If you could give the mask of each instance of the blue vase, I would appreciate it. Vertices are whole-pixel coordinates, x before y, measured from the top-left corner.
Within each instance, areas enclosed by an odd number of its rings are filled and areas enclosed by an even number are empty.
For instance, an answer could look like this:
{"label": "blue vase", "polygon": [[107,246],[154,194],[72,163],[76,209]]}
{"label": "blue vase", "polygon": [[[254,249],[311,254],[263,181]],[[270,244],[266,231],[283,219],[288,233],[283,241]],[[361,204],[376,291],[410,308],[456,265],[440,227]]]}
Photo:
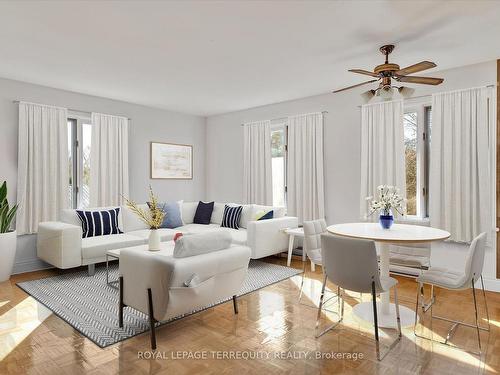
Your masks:
{"label": "blue vase", "polygon": [[379,222],[382,228],[385,229],[390,229],[394,221],[394,219],[393,215],[389,214],[390,215],[381,214],[379,217]]}

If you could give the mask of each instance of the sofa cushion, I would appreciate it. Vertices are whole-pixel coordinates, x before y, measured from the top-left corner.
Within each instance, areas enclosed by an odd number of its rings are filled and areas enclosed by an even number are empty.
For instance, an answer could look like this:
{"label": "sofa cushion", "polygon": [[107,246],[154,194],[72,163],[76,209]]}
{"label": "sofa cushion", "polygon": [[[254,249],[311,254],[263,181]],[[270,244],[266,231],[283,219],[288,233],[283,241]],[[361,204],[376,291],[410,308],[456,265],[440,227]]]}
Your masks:
{"label": "sofa cushion", "polygon": [[221,227],[227,228],[238,229],[239,227],[240,220],[243,207],[241,206],[233,206],[225,205],[223,217],[221,225]]}
{"label": "sofa cushion", "polygon": [[199,255],[229,248],[232,242],[232,236],[226,231],[220,231],[217,230],[208,232],[195,234],[188,236],[182,237],[176,241],[174,249],[174,258],[181,258]]}
{"label": "sofa cushion", "polygon": [[[148,225],[139,218],[131,209],[124,205],[120,211],[121,211],[123,222],[122,230],[126,233],[133,231],[146,229],[150,229]],[[149,208],[147,204],[138,204],[138,208],[149,211]]]}
{"label": "sofa cushion", "polygon": [[79,226],[81,227],[81,223],[80,219],[79,219],[75,209],[62,209],[60,215],[60,220],[65,223],[74,225]]}
{"label": "sofa cushion", "polygon": [[124,233],[119,229],[118,222],[118,218],[120,207],[107,210],[92,211],[86,210],[75,210],[81,223],[82,229],[82,238]]}
{"label": "sofa cushion", "polygon": [[[160,241],[165,242],[163,241],[168,241],[172,240],[174,236],[179,230],[175,229],[163,228],[157,230],[160,236]],[[127,234],[138,237],[138,238],[142,239],[145,243],[149,240],[150,230],[148,229],[141,229],[143,230],[139,230],[128,232]]]}
{"label": "sofa cushion", "polygon": [[[169,228],[171,229],[179,227],[183,225],[180,206],[182,205],[182,200],[177,202],[158,203],[158,208],[162,210],[165,214],[163,221],[160,228]],[[148,206],[150,206],[150,202],[148,202]]]}
{"label": "sofa cushion", "polygon": [[198,204],[198,202],[182,202],[181,207],[181,217],[184,225],[193,223],[194,218]]}
{"label": "sofa cushion", "polygon": [[239,230],[233,229],[223,228],[231,235],[232,239],[232,243],[236,245],[242,245],[246,246],[247,244],[247,230],[242,228],[238,229]]}
{"label": "sofa cushion", "polygon": [[214,202],[214,207],[211,218],[211,223],[220,225],[222,224],[223,216],[225,205],[224,203]]}
{"label": "sofa cushion", "polygon": [[90,237],[82,239],[82,259],[88,259],[104,257],[107,251],[113,249],[118,249],[145,244],[144,240],[138,237],[127,234],[113,234],[111,235],[100,236],[94,237]]}

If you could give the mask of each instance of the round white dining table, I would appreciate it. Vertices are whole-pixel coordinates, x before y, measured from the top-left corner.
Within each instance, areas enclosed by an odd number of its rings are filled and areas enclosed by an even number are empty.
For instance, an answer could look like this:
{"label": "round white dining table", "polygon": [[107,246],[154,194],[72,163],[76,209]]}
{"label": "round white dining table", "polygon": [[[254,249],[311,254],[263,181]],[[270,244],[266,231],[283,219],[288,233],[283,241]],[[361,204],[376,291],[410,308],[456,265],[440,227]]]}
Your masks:
{"label": "round white dining table", "polygon": [[[450,236],[449,232],[443,230],[425,226],[402,224],[393,224],[390,229],[383,229],[379,223],[346,223],[328,226],[327,230],[334,235],[353,238],[369,239],[375,241],[379,250],[380,262],[380,276],[389,277],[390,244],[409,245],[419,243],[426,243],[444,240]],[[396,316],[395,305],[390,303],[390,296],[389,292],[380,293],[380,302],[377,302],[378,324],[380,327],[391,328],[396,328]],[[353,309],[353,313],[359,318],[363,320],[373,322],[372,301],[357,304]],[[415,311],[404,306],[400,306],[400,317],[402,326],[411,326],[414,322]]]}

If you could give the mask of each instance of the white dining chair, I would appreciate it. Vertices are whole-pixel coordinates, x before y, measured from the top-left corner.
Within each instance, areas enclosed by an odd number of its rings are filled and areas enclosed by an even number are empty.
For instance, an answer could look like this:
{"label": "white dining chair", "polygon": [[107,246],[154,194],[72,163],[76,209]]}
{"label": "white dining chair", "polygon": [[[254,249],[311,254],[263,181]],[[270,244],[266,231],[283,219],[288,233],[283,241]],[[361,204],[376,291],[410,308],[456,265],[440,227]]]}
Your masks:
{"label": "white dining chair", "polygon": [[[482,350],[480,332],[481,330],[489,332],[490,328],[488,309],[482,274],[486,245],[486,233],[481,233],[471,242],[466,259],[465,268],[460,271],[451,270],[446,268],[431,267],[416,279],[418,283],[414,330],[415,336],[450,346],[449,342],[459,325],[476,329],[479,351],[475,354],[480,354]],[[437,319],[452,323],[450,328],[444,341],[434,340],[432,336],[428,337],[417,333],[418,312],[421,307],[424,296],[424,284],[432,285],[431,296],[432,300],[437,301],[434,292],[434,286],[451,290],[464,290],[471,289],[475,313],[474,317],[475,325],[445,317],[434,315],[432,304],[430,307],[430,331],[433,332],[432,327],[432,320]],[[478,309],[475,283],[480,279],[486,314],[488,327],[483,327],[479,324],[478,313]]]}
{"label": "white dining chair", "polygon": [[[326,222],[323,218],[318,220],[310,221],[305,221],[303,224],[304,235],[303,244],[303,250],[306,254],[306,258],[311,262],[311,269],[313,266],[321,266],[323,274],[324,276],[324,270],[322,266],[321,235],[322,234],[327,232],[327,227]],[[307,270],[307,261],[303,263],[303,270],[301,283],[299,297],[299,302],[308,306],[316,308],[316,306],[312,306],[301,302],[302,300],[304,284]]]}
{"label": "white dining chair", "polygon": [[[377,359],[382,360],[385,356],[401,339],[401,327],[397,289],[397,280],[391,277],[381,277],[379,271],[375,242],[370,240],[345,238],[323,233],[321,238],[323,253],[323,266],[325,274],[323,281],[320,303],[318,310],[316,326],[316,338],[321,336],[342,322],[344,315],[344,291],[348,290],[363,293],[371,293],[373,305],[374,331]],[[376,301],[377,295],[383,292],[389,292],[392,287],[394,291],[394,299],[396,311],[397,337],[387,346],[382,354],[380,348],[377,306]],[[327,280],[337,285],[339,289],[340,307],[339,320],[319,333],[319,328],[323,301]]]}

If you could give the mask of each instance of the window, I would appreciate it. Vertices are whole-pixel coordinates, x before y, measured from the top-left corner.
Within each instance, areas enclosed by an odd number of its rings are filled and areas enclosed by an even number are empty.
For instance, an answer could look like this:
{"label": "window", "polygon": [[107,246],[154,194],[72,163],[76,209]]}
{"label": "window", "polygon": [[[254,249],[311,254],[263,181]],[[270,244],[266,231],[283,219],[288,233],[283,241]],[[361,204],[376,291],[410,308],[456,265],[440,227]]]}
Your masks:
{"label": "window", "polygon": [[271,144],[272,166],[273,206],[286,206],[286,155],[287,147],[286,142],[287,136],[286,125],[282,123],[282,124],[273,125],[271,131]]}
{"label": "window", "polygon": [[69,160],[68,164],[69,170],[69,184],[70,188],[68,193],[71,208],[84,208],[88,207],[90,203],[89,199],[90,185],[90,159],[91,137],[92,127],[89,120],[78,119],[74,118],[68,118],[68,142]]}
{"label": "window", "polygon": [[428,216],[428,175],[430,131],[431,117],[431,107],[428,105],[419,105],[406,108],[403,120],[404,132],[406,179],[407,215],[419,217],[423,218]]}

